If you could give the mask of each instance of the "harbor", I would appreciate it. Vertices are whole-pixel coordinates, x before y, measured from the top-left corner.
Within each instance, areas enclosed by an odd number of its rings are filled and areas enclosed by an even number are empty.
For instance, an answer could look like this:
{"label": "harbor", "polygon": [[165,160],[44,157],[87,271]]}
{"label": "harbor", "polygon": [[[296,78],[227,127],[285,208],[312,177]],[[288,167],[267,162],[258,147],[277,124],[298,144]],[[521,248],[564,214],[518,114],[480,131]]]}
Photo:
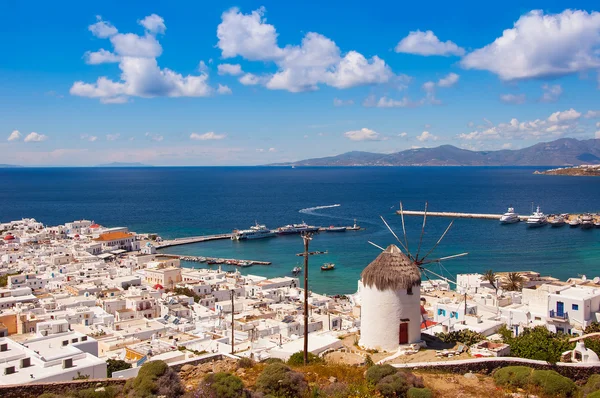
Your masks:
{"label": "harbor", "polygon": [[268,261],[249,260],[235,259],[225,259],[221,258],[198,256],[194,256],[174,255],[168,254],[171,256],[175,256],[184,261],[200,263],[205,263],[209,265],[221,265],[221,264],[238,266],[242,267],[246,267],[254,265],[271,265],[272,263]]}

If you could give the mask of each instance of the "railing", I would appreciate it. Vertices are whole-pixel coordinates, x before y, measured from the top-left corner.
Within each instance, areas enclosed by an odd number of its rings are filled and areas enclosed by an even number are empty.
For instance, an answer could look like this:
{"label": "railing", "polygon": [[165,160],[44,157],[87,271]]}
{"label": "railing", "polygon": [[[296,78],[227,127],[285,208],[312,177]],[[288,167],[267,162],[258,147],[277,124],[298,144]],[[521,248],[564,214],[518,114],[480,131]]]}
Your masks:
{"label": "railing", "polygon": [[556,319],[560,319],[564,320],[568,319],[568,312],[565,312],[561,314],[553,310],[550,310],[550,317]]}

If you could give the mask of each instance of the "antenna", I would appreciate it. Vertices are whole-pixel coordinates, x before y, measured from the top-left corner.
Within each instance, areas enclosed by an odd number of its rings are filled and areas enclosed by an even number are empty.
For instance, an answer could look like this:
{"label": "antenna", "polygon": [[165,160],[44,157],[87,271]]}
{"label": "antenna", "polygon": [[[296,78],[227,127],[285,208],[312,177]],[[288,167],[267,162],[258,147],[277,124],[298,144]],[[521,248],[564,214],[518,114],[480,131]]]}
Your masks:
{"label": "antenna", "polygon": [[419,242],[417,253],[415,257],[415,259],[418,263],[418,259],[422,243],[424,232],[426,224],[427,214],[428,202],[425,202],[425,206],[424,217],[423,222],[422,229]]}

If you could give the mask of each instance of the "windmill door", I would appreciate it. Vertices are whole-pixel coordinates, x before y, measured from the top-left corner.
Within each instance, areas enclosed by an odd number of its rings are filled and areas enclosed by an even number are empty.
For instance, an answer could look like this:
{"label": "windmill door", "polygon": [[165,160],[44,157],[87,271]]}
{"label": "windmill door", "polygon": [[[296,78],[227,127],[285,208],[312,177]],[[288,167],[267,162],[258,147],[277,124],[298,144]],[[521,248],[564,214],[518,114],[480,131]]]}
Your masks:
{"label": "windmill door", "polygon": [[408,323],[404,322],[399,324],[399,344],[408,344]]}

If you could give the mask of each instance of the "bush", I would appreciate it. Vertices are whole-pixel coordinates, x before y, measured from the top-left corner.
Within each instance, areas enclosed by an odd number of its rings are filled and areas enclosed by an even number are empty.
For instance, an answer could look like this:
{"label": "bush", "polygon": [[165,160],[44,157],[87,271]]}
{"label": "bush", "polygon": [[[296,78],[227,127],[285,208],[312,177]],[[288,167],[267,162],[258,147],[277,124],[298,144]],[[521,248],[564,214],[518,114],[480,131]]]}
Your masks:
{"label": "bush", "polygon": [[591,376],[590,376],[585,384],[582,389],[583,396],[586,396],[586,394],[590,394],[594,392],[600,391],[600,374],[595,374]]}
{"label": "bush", "polygon": [[367,355],[365,359],[364,365],[367,369],[375,365],[375,364],[370,355]]}
{"label": "bush", "polygon": [[377,383],[376,387],[382,396],[387,397],[403,397],[406,393],[410,387],[407,382],[405,378],[400,374],[396,373],[384,377]]}
{"label": "bush", "polygon": [[483,335],[473,331],[466,329],[458,331],[454,331],[446,333],[436,333],[435,336],[439,338],[442,342],[454,344],[459,343],[465,344],[466,346],[470,346],[475,344],[481,341],[487,339]]}
{"label": "bush", "polygon": [[163,361],[151,361],[143,364],[136,378],[131,383],[127,382],[125,390],[129,392],[129,397],[142,398],[151,397],[155,395],[164,395],[170,397],[180,397],[185,392],[177,373],[172,369]]}
{"label": "bush", "polygon": [[432,391],[429,389],[425,388],[421,388],[411,387],[407,392],[407,398],[432,398],[433,396]]}
{"label": "bush", "polygon": [[574,395],[577,390],[577,388],[574,382],[568,378],[563,376],[552,370],[535,370],[531,377],[531,383],[541,388],[545,395],[556,397],[570,397]]}
{"label": "bush", "polygon": [[269,358],[260,362],[266,364],[268,364],[267,365],[275,363],[283,363],[285,362],[281,359],[277,358]]}
{"label": "bush", "polygon": [[493,377],[496,384],[500,386],[518,388],[525,388],[530,382],[530,380],[533,369],[525,366],[509,366],[498,369],[494,372]]}
{"label": "bush", "polygon": [[366,373],[366,377],[367,381],[373,384],[377,384],[379,381],[385,377],[396,373],[397,369],[387,363],[386,365],[375,365],[369,368]]}
{"label": "bush", "polygon": [[254,362],[252,359],[245,357],[241,358],[240,358],[237,363],[237,368],[251,368],[254,366]]}
{"label": "bush", "polygon": [[267,366],[256,380],[256,387],[258,391],[267,395],[271,395],[281,397],[291,397],[302,396],[306,391],[308,386],[304,378],[303,374],[291,370],[289,367],[282,363],[274,363]]}
{"label": "bush", "polygon": [[223,398],[237,398],[248,397],[249,393],[245,389],[242,380],[238,377],[229,373],[224,372],[220,372],[215,374],[212,373],[207,375],[204,380],[208,390],[214,393],[216,397]]}
{"label": "bush", "polygon": [[561,333],[557,334],[549,331],[545,326],[537,326],[533,328],[526,328],[518,337],[512,337],[510,333],[502,332],[504,342],[511,346],[511,356],[546,361],[551,363],[555,363],[559,362],[563,352],[572,349],[572,345],[569,341],[569,336]]}
{"label": "bush", "polygon": [[104,390],[98,391],[94,387],[86,389],[79,390],[76,395],[79,398],[113,398],[117,396],[118,391],[114,387],[110,386],[105,386]]}
{"label": "bush", "polygon": [[107,362],[107,377],[112,377],[113,372],[129,369],[133,366],[132,365],[122,360],[119,360],[109,359],[105,362]]}
{"label": "bush", "polygon": [[59,396],[53,393],[44,393],[37,397],[40,398],[60,398]]}
{"label": "bush", "polygon": [[[288,359],[287,364],[291,366],[300,366],[304,365],[304,351],[300,351],[295,353]],[[308,364],[312,364],[319,363],[323,362],[323,359],[309,352],[308,355]]]}
{"label": "bush", "polygon": [[600,398],[600,389],[599,391],[593,392],[587,395],[586,394],[586,398]]}

